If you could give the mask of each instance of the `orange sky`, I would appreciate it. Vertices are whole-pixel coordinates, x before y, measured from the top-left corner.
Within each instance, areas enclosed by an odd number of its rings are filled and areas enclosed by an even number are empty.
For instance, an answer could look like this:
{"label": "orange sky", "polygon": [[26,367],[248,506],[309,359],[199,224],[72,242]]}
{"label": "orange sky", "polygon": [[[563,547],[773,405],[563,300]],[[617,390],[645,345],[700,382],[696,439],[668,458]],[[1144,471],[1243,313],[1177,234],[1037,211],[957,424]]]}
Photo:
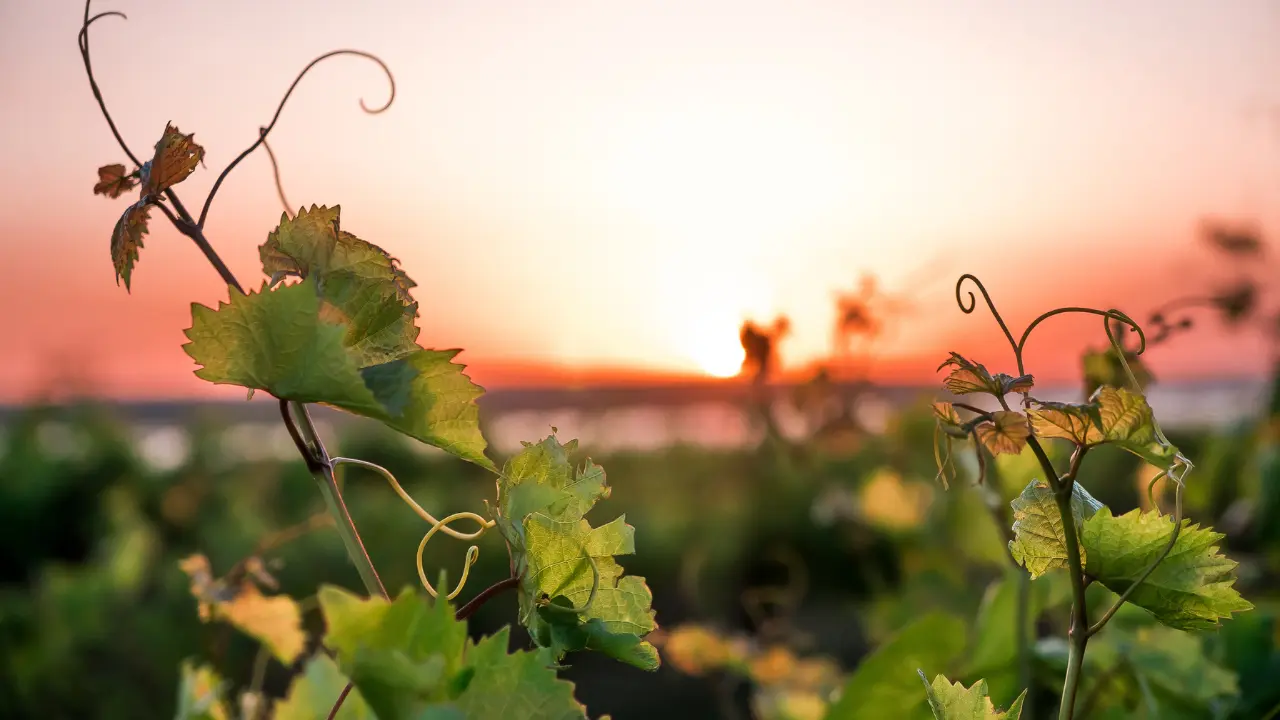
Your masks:
{"label": "orange sky", "polygon": [[[891,338],[880,366],[883,377],[923,380],[950,347],[1004,363],[993,322],[956,311],[950,285],[962,271],[982,275],[1015,326],[1056,303],[1117,304],[1135,314],[1180,291],[1168,278],[1204,266],[1193,236],[1201,215],[1255,218],[1271,231],[1280,219],[1280,151],[1262,108],[1280,104],[1280,12],[1260,0],[1229,2],[748,2],[744,0],[333,2],[162,3],[120,0],[94,6],[130,14],[94,25],[93,46],[98,79],[129,144],[144,156],[170,120],[205,146],[207,166],[179,187],[187,205],[199,205],[218,170],[252,140],[296,72],[314,55],[343,46],[378,52],[396,72],[399,95],[388,113],[366,117],[355,100],[381,104],[387,89],[375,66],[355,57],[328,60],[300,85],[272,137],[292,204],[342,204],[345,228],[390,250],[419,283],[424,345],[464,348],[479,380],[501,383],[529,364],[689,373],[734,360],[742,318],[790,314],[795,332],[784,348],[786,362],[799,366],[828,351],[834,293],[871,271],[892,288],[922,273],[937,279],[918,288],[911,323]],[[226,290],[192,245],[154,217],[130,295],[115,285],[107,249],[111,227],[126,203],[90,195],[97,165],[125,161],[94,106],[74,45],[81,11],[71,2],[11,2],[0,5],[0,157],[5,158],[0,207],[0,402],[33,397],[69,374],[84,391],[119,397],[207,393],[180,349],[192,299],[212,305]],[[257,281],[256,248],[281,215],[264,153],[238,167],[217,197],[207,235],[247,285]],[[1155,366],[1177,373],[1257,371],[1265,363],[1258,340],[1212,333],[1162,349]],[[1097,325],[1063,321],[1059,339],[1073,355]],[[1075,366],[1033,349],[1050,375]]]}

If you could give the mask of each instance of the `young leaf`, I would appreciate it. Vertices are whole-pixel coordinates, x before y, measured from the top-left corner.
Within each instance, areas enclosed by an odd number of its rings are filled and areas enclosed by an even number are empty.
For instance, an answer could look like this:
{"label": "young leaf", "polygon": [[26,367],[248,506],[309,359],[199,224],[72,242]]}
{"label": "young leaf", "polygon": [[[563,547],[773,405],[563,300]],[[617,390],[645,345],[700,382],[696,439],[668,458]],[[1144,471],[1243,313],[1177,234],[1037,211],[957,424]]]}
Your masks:
{"label": "young leaf", "polygon": [[[1217,628],[1220,619],[1253,608],[1252,604],[1242,598],[1233,586],[1233,572],[1237,564],[1219,553],[1216,544],[1224,536],[1185,520],[1172,551],[1129,597],[1128,602],[1147,610],[1166,626],[1185,630]],[[1137,509],[1115,518],[1105,506],[1084,522],[1081,537],[1082,553],[1087,552],[1084,571],[1118,594],[1123,593],[1167,545],[1173,526],[1168,518],[1153,511],[1143,513]]]}
{"label": "young leaf", "polygon": [[141,200],[126,209],[114,227],[111,239],[111,254],[118,284],[123,278],[126,290],[130,290],[131,274],[134,266],[139,258],[139,251],[143,246],[142,237],[148,232],[149,206]]}
{"label": "young leaf", "polygon": [[196,666],[190,661],[186,661],[182,664],[180,685],[178,695],[178,708],[175,716],[175,720],[228,720],[228,715],[223,704],[225,687],[221,678],[208,666]]}
{"label": "young leaf", "polygon": [[112,164],[98,168],[99,181],[95,185],[93,189],[94,194],[100,194],[112,199],[116,199],[136,186],[138,180],[127,172],[125,166],[121,164]]}
{"label": "young leaf", "polygon": [[568,650],[595,649],[636,667],[652,670],[660,665],[656,648],[640,639],[658,627],[651,606],[652,596],[642,577],[626,576],[614,556],[634,553],[634,529],[621,517],[595,528],[583,516],[610,492],[603,469],[590,462],[576,472],[567,455],[576,448],[576,440],[562,446],[553,434],[537,444],[530,444],[506,464],[498,482],[498,501],[492,516],[510,548],[513,562],[520,577],[520,617],[537,644],[549,648],[557,662]]}
{"label": "young leaf", "polygon": [[1016,378],[1000,372],[993,376],[983,365],[971,362],[957,353],[952,352],[950,357],[939,366],[938,371],[949,366],[954,368],[942,384],[947,390],[958,395],[977,393],[986,393],[1001,397],[1012,392],[1028,392],[1034,384],[1033,375],[1023,375]]}
{"label": "young leaf", "polygon": [[408,291],[416,284],[399,268],[396,260],[380,248],[340,229],[340,207],[313,206],[309,209],[302,208],[293,219],[283,216],[278,226],[259,249],[264,271],[275,282],[286,276],[315,277],[322,300],[322,316],[341,323],[349,329],[344,343],[359,354],[361,366],[384,363],[406,356],[417,349],[416,339],[420,331],[415,324],[418,308]]}
{"label": "young leaf", "polygon": [[474,670],[474,675],[456,703],[468,720],[586,720],[586,709],[573,698],[573,684],[559,679],[552,668],[549,650],[507,653],[509,629],[505,628],[475,644],[467,643],[467,666]]}
{"label": "young leaf", "polygon": [[960,428],[962,424],[959,414],[951,402],[933,402],[933,410],[936,421],[948,427]]}
{"label": "young leaf", "polygon": [[247,575],[233,583],[213,578],[208,559],[202,555],[194,555],[181,560],[180,567],[191,579],[191,592],[198,602],[198,612],[202,621],[221,620],[229,623],[262,643],[285,665],[291,664],[305,648],[305,634],[302,627],[300,610],[294,600],[286,595],[265,596]]}
{"label": "young leaf", "polygon": [[[961,683],[952,683],[942,675],[937,675],[930,686],[926,680],[926,688],[935,720],[1019,720],[1026,694],[1025,689],[1005,712],[997,711],[990,699],[986,681],[980,679],[969,688],[965,688]],[[920,672],[921,679],[925,680],[924,672]]]}
{"label": "young leaf", "polygon": [[975,428],[976,436],[992,455],[1005,454],[1018,455],[1026,445],[1030,430],[1026,416],[1017,411],[994,411],[990,420],[979,423]]}
{"label": "young leaf", "polygon": [[939,613],[931,613],[913,622],[866,657],[855,670],[842,690],[839,700],[833,704],[824,720],[880,720],[886,718],[914,718],[928,715],[928,705],[925,698],[921,696],[915,675],[921,667],[934,672],[956,659],[965,650],[966,625],[957,618]]}
{"label": "young leaf", "polygon": [[585,709],[573,699],[572,684],[558,679],[546,651],[507,653],[509,640],[507,628],[474,644],[467,637],[466,623],[456,620],[450,603],[442,598],[429,605],[406,588],[392,604],[379,598],[365,599],[331,586],[323,586],[318,595],[327,625],[325,645],[337,652],[339,662],[380,720],[527,720],[586,720]]}
{"label": "young leaf", "polygon": [[[1033,579],[1052,569],[1068,567],[1067,554],[1062,519],[1055,500],[1053,491],[1045,481],[1037,479],[1030,482],[1012,503],[1014,540],[1009,542],[1009,548],[1015,560],[1029,571]],[[1104,507],[1077,481],[1072,487],[1071,508],[1078,535],[1080,524]],[[1082,544],[1080,550],[1083,561],[1087,556],[1087,550]]]}
{"label": "young leaf", "polygon": [[183,135],[173,124],[167,124],[161,139],[156,143],[154,157],[142,166],[141,173],[142,194],[146,197],[155,197],[168,188],[187,178],[203,160],[204,149],[193,141],[194,134]]}
{"label": "young leaf", "polygon": [[1140,394],[1121,388],[1105,386],[1097,390],[1087,404],[1040,402],[1029,413],[1034,430],[1039,437],[1067,439],[1079,445],[1090,447],[1102,444],[1113,444],[1142,458],[1150,464],[1166,469],[1171,463],[1178,450],[1160,444],[1157,440],[1152,411],[1145,398]]}
{"label": "young leaf", "polygon": [[321,318],[322,299],[318,293],[318,278],[310,277],[300,283],[243,294],[231,290],[230,301],[214,309],[192,304],[192,327],[185,332],[190,342],[182,347],[201,367],[195,375],[211,382],[264,390],[281,399],[327,404],[380,421],[401,432],[488,468],[493,464],[484,456],[485,440],[480,433],[475,400],[483,391],[463,373],[464,366],[452,362],[458,351],[415,350],[400,359],[378,365],[360,366],[361,356],[345,344],[350,328]]}
{"label": "young leaf", "polygon": [[[326,718],[348,682],[348,678],[342,674],[335,662],[322,652],[308,661],[302,674],[294,679],[286,697],[276,703],[272,716],[272,720],[314,720],[318,718]],[[334,720],[377,720],[358,689],[353,688],[348,694]]]}

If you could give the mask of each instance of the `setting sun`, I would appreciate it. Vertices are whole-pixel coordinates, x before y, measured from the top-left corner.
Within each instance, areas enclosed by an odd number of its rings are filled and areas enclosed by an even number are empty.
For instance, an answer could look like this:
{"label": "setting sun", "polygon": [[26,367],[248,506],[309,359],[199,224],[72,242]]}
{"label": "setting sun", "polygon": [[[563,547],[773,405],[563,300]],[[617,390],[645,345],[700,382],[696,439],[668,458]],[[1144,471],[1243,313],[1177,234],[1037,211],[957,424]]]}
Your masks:
{"label": "setting sun", "polygon": [[701,370],[712,377],[723,378],[735,377],[740,371],[744,355],[741,345],[732,345],[710,341],[704,346],[691,349],[690,354]]}

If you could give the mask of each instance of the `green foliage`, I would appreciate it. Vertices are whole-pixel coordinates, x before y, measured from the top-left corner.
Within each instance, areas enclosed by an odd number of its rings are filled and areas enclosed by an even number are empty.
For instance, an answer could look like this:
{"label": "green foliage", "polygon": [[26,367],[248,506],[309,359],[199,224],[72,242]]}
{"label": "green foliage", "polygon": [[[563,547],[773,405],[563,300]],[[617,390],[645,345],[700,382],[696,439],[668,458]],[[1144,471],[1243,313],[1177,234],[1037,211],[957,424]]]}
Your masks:
{"label": "green foliage", "polygon": [[[342,674],[334,660],[323,654],[317,654],[308,661],[302,673],[292,683],[285,698],[275,704],[273,720],[314,720],[318,718],[326,718],[340,696],[348,679]],[[375,720],[375,716],[358,689],[353,688],[346,697],[334,720]]]}
{"label": "green foliage", "polygon": [[[1129,597],[1129,602],[1148,610],[1161,622],[1171,627],[1187,630],[1216,628],[1220,619],[1254,607],[1235,590],[1233,572],[1237,563],[1219,554],[1216,544],[1224,535],[1195,525],[1184,519],[1180,533],[1171,551]],[[1133,511],[1114,518],[1108,508],[1102,507],[1084,522],[1081,540],[1086,572],[1117,593],[1123,593],[1163,553],[1174,526],[1166,517],[1154,512]]]}
{"label": "green foliage", "polygon": [[659,666],[657,650],[641,639],[657,627],[651,607],[652,596],[642,577],[624,575],[614,556],[634,553],[634,529],[621,517],[595,528],[583,516],[600,500],[610,495],[603,469],[588,460],[582,469],[576,471],[568,457],[578,446],[575,440],[563,446],[553,434],[536,444],[529,444],[505,465],[498,483],[498,500],[492,516],[508,544],[520,583],[520,618],[539,645],[549,649],[558,661],[566,652],[590,648],[642,669],[653,670]]}
{"label": "green foliage", "polygon": [[[1068,565],[1064,521],[1056,503],[1054,492],[1045,481],[1036,479],[1030,482],[1012,503],[1014,522],[1012,528],[1015,538],[1009,542],[1009,549],[1015,560],[1035,578],[1052,569],[1065,569]],[[1072,515],[1078,531],[1080,524],[1103,506],[1079,483],[1074,483],[1072,490],[1071,503]],[[1087,551],[1081,547],[1082,561]]]}
{"label": "green foliage", "polygon": [[[466,624],[455,619],[453,609],[445,599],[428,604],[406,588],[393,602],[362,598],[329,585],[318,592],[327,627],[324,644],[337,654],[339,667],[380,720],[473,718],[477,720],[566,720],[586,718],[584,708],[573,699],[571,683],[557,679],[549,651],[507,653],[508,633],[506,629],[475,644],[467,638]],[[329,688],[346,683],[342,675],[328,674]]]}
{"label": "green foliage", "polygon": [[1019,720],[1026,693],[1025,689],[1006,711],[997,711],[989,697],[986,680],[979,680],[967,689],[960,683],[952,683],[942,675],[937,675],[930,686],[922,671],[920,675],[925,682],[930,704],[935,720]]}
{"label": "green foliage", "polygon": [[964,623],[955,617],[939,613],[931,613],[916,620],[867,656],[853,673],[841,692],[840,698],[830,709],[824,720],[878,720],[882,718],[925,718],[929,716],[929,706],[914,676],[918,670],[939,671],[955,660],[965,650],[966,630]]}
{"label": "green foliage", "polygon": [[493,467],[484,453],[486,444],[479,428],[476,399],[484,392],[463,373],[465,366],[451,362],[459,350],[426,350],[415,344],[417,306],[407,294],[413,283],[381,249],[340,230],[338,208],[313,207],[293,220],[285,218],[260,249],[265,271],[277,280],[289,274],[304,278],[299,282],[242,294],[232,289],[230,299],[215,310],[194,303],[185,351],[202,367],[196,375],[211,382],[264,390],[281,399],[326,404],[378,420],[403,433],[485,467]]}
{"label": "green foliage", "polygon": [[224,706],[225,682],[208,666],[198,666],[191,662],[183,662],[175,720],[227,720],[228,715]]}

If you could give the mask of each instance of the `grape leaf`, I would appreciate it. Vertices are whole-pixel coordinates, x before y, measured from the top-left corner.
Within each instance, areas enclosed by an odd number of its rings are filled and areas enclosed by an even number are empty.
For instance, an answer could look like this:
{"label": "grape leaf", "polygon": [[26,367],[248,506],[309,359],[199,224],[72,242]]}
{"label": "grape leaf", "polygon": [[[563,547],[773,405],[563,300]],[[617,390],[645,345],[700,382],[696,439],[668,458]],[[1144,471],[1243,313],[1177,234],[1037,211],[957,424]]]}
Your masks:
{"label": "grape leaf", "polygon": [[1026,445],[1031,431],[1026,416],[1018,412],[1002,410],[991,413],[991,419],[980,423],[975,428],[975,433],[978,439],[992,455],[1005,454],[1018,455]]}
{"label": "grape leaf", "polygon": [[[1217,628],[1220,619],[1254,607],[1233,588],[1233,572],[1237,563],[1220,554],[1216,544],[1225,536],[1184,520],[1181,531],[1172,550],[1145,581],[1134,590],[1127,601],[1147,610],[1163,624],[1184,630]],[[1081,537],[1082,552],[1087,552],[1084,571],[1118,594],[1123,593],[1167,545],[1173,526],[1168,518],[1154,511],[1142,512],[1136,509],[1117,518],[1105,506],[1084,522]]]}
{"label": "grape leaf", "polygon": [[161,139],[156,143],[154,157],[145,163],[140,170],[143,197],[156,197],[166,189],[186,179],[203,160],[204,149],[193,141],[194,134],[183,135],[173,124],[167,124]]}
{"label": "grape leaf", "polygon": [[137,180],[133,175],[127,172],[125,166],[121,164],[113,164],[99,167],[98,174],[99,179],[93,189],[94,194],[100,194],[112,199],[116,199],[136,186]]}
{"label": "grape leaf", "polygon": [[429,605],[406,588],[392,603],[379,598],[365,599],[331,586],[323,586],[318,595],[327,625],[325,644],[337,653],[339,662],[381,720],[501,720],[586,719],[585,709],[573,699],[573,684],[558,679],[547,651],[507,653],[509,637],[507,628],[474,644],[467,638],[466,622],[457,621],[451,604],[442,597]]}
{"label": "grape leaf", "polygon": [[971,362],[957,353],[952,352],[950,357],[939,366],[939,371],[946,367],[954,368],[943,382],[944,387],[949,391],[958,395],[977,393],[986,393],[1001,397],[1011,392],[1027,392],[1035,383],[1032,375],[1023,375],[1016,378],[1000,372],[993,376],[983,365]]}
{"label": "grape leaf", "polygon": [[[326,718],[348,682],[348,678],[342,674],[335,662],[321,652],[308,661],[302,674],[294,679],[285,698],[276,703],[272,716],[273,720],[314,720],[318,718]],[[353,688],[347,695],[334,720],[375,720],[375,716],[358,689]]]}
{"label": "grape leaf", "polygon": [[1132,672],[1143,677],[1149,684],[1158,688],[1184,705],[1193,704],[1207,710],[1214,700],[1236,696],[1240,692],[1236,674],[1212,661],[1207,654],[1201,638],[1196,635],[1160,626],[1134,628],[1133,632],[1116,632],[1113,637]]}
{"label": "grape leaf", "polygon": [[221,620],[229,623],[262,643],[285,665],[291,664],[304,650],[306,638],[301,621],[301,613],[295,601],[287,595],[265,596],[247,574],[239,579],[214,579],[208,559],[202,555],[192,555],[180,561],[180,567],[190,577],[192,595],[198,600],[198,613],[201,621]]}
{"label": "grape leaf", "polygon": [[212,668],[205,666],[197,666],[188,660],[182,664],[176,716],[174,720],[228,720],[228,715],[224,706],[225,684]]}
{"label": "grape leaf", "polygon": [[944,675],[937,675],[931,686],[927,681],[926,677],[921,670],[920,677],[925,683],[935,720],[1019,720],[1026,694],[1025,689],[1005,712],[997,711],[990,700],[986,680],[979,680],[967,689],[960,683],[951,683]]}
{"label": "grape leaf", "polygon": [[148,233],[149,207],[143,200],[126,208],[114,227],[111,239],[111,254],[116,275],[117,286],[123,278],[126,290],[130,290],[131,276],[133,268],[139,258],[139,251],[143,246],[142,237]]}
{"label": "grape leaf", "polygon": [[577,448],[576,440],[562,446],[553,434],[537,444],[529,444],[506,464],[498,482],[498,502],[491,515],[509,546],[520,582],[520,617],[537,644],[550,649],[557,662],[567,651],[591,648],[639,668],[654,670],[660,665],[657,650],[640,639],[656,628],[651,594],[642,577],[622,576],[623,570],[613,556],[634,553],[634,529],[625,523],[625,515],[594,529],[584,516],[598,500],[610,495],[603,469],[589,461],[576,472],[567,455]]}
{"label": "grape leaf", "polygon": [[192,304],[192,327],[185,331],[190,342],[182,347],[201,367],[195,375],[211,382],[264,390],[281,399],[326,404],[380,421],[401,432],[488,468],[493,465],[484,454],[485,442],[479,428],[475,399],[483,392],[463,372],[464,366],[451,362],[459,351],[433,351],[418,347],[409,354],[391,362],[361,367],[360,354],[345,345],[349,329],[321,317],[322,301],[318,293],[316,276],[295,284],[243,294],[231,289],[230,302],[219,304],[218,310]]}
{"label": "grape leaf", "polygon": [[1102,444],[1113,444],[1142,458],[1153,465],[1164,468],[1171,464],[1177,452],[1176,448],[1159,443],[1156,436],[1153,413],[1144,396],[1122,388],[1103,386],[1096,391],[1087,404],[1039,402],[1029,412],[1032,426],[1039,437],[1067,439],[1079,445],[1090,447]]}
{"label": "grape leaf", "polygon": [[505,628],[475,644],[467,643],[467,666],[475,671],[467,688],[456,701],[468,720],[586,720],[586,709],[573,698],[573,684],[559,679],[551,666],[550,652],[546,650],[507,652],[509,629]]}
{"label": "grape leaf", "polygon": [[[1009,549],[1015,560],[1029,571],[1033,579],[1052,569],[1068,567],[1063,521],[1056,503],[1053,491],[1045,481],[1036,478],[1029,483],[1018,497],[1012,501],[1014,539],[1009,542]],[[1078,538],[1081,524],[1104,507],[1078,481],[1072,485],[1071,507]],[[1083,562],[1087,557],[1087,549],[1081,544],[1080,550]]]}
{"label": "grape leaf", "polygon": [[340,322],[348,329],[343,342],[359,354],[361,366],[390,362],[416,351],[418,305],[408,293],[415,284],[398,266],[396,260],[380,248],[340,229],[340,206],[331,208],[313,205],[309,210],[303,207],[293,219],[283,216],[278,226],[259,249],[264,271],[274,283],[287,276],[315,277],[322,302],[322,317]]}
{"label": "grape leaf", "polygon": [[919,668],[937,671],[960,656],[966,645],[966,625],[957,618],[939,613],[931,613],[916,620],[868,655],[854,671],[845,685],[838,700],[832,706],[824,720],[872,720],[929,717],[927,699],[921,696],[915,675]]}

